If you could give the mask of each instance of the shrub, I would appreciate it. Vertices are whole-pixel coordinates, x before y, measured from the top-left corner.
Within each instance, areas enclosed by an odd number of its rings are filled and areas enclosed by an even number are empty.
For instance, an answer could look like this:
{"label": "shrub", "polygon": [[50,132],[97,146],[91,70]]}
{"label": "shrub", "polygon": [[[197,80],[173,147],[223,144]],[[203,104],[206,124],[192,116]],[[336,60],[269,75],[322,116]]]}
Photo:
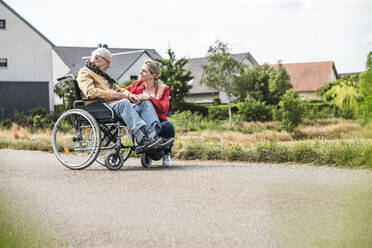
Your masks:
{"label": "shrub", "polygon": [[313,101],[308,101],[304,102],[305,110],[304,117],[310,119],[310,120],[319,119],[323,119],[333,117],[335,117],[337,112],[337,108],[334,106],[326,102],[322,101],[317,101],[311,100]]}
{"label": "shrub", "polygon": [[214,97],[213,100],[213,105],[218,106],[216,105],[221,105],[221,99],[218,97]]}
{"label": "shrub", "polygon": [[[208,109],[208,119],[211,120],[226,120],[229,118],[228,113],[228,106],[226,105],[220,105],[216,106],[209,106]],[[239,112],[238,104],[231,104],[231,110],[232,114],[237,113]]]}
{"label": "shrub", "polygon": [[125,88],[133,83],[135,80],[129,80],[125,81],[119,84],[119,85],[121,88]]}
{"label": "shrub", "polygon": [[265,121],[269,121],[273,120],[273,107],[264,103],[257,101],[245,101],[247,102],[240,103],[239,106],[239,113],[243,120],[246,121],[260,121],[264,122]]}
{"label": "shrub", "polygon": [[1,128],[10,129],[12,125],[11,119],[7,118],[5,120],[4,118],[1,122],[0,120],[0,126]]}
{"label": "shrub", "polygon": [[173,104],[173,109],[169,109],[172,113],[186,111],[190,111],[193,113],[198,113],[204,116],[207,116],[208,114],[208,108],[205,106],[199,104],[187,102],[180,102],[174,105]]}
{"label": "shrub", "polygon": [[281,125],[284,130],[291,132],[297,127],[299,126],[303,119],[303,114],[305,109],[303,103],[300,99],[298,94],[292,89],[288,90],[287,90],[281,101],[279,103],[281,118]]}
{"label": "shrub", "polygon": [[20,126],[25,126],[32,125],[32,117],[30,116],[28,116],[22,112],[20,112],[16,110],[14,110],[13,115],[13,122]]}

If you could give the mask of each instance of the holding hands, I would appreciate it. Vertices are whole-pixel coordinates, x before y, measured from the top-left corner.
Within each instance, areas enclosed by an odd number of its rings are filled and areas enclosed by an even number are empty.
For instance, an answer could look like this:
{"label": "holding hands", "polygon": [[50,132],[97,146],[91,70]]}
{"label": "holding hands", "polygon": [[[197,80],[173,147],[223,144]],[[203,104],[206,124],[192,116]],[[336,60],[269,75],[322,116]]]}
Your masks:
{"label": "holding hands", "polygon": [[150,98],[151,97],[147,94],[145,94],[135,95],[131,93],[129,96],[129,100],[134,103],[137,104],[138,104],[145,100],[149,100]]}

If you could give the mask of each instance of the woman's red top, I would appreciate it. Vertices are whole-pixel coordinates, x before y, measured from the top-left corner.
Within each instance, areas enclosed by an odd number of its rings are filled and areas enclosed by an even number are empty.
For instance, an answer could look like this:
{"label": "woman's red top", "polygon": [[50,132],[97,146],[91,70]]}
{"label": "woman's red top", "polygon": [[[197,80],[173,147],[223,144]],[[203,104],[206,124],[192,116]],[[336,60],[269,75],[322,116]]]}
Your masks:
{"label": "woman's red top", "polygon": [[[169,108],[169,101],[170,87],[167,85],[162,84],[164,85],[161,87],[157,87],[155,88],[155,92],[154,97],[150,95],[150,99],[153,104],[159,119],[167,120],[166,113],[168,112]],[[130,85],[125,88],[130,92],[137,95],[142,94],[145,86],[145,82],[143,81],[135,81]],[[159,96],[158,94],[159,88],[161,92],[163,93],[159,92]]]}

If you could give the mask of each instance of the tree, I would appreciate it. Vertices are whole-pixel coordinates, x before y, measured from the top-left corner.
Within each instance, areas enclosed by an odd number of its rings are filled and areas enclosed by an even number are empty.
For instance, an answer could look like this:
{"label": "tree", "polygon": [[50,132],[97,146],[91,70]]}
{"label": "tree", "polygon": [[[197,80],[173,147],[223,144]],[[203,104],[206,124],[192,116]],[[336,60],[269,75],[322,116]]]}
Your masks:
{"label": "tree", "polygon": [[303,102],[299,97],[298,93],[297,93],[292,89],[289,90],[288,89],[284,95],[283,95],[282,99],[279,103],[279,109],[281,121],[281,125],[283,129],[289,132],[291,132],[301,124],[303,119],[305,107]]}
{"label": "tree", "polygon": [[372,120],[372,51],[368,54],[367,58],[366,67],[366,71],[365,71],[360,74],[360,88],[361,92],[365,98],[365,100],[361,102],[360,101],[359,110],[359,116],[362,120],[364,124],[365,124]]}
{"label": "tree", "polygon": [[184,98],[188,93],[192,86],[187,83],[193,79],[191,72],[183,68],[188,61],[185,57],[177,60],[174,52],[169,48],[167,52],[169,57],[168,59],[163,59],[159,58],[154,60],[160,62],[161,66],[161,73],[159,77],[163,82],[171,87],[170,98],[170,108],[174,111],[177,107],[177,105],[184,102]]}
{"label": "tree", "polygon": [[342,77],[341,79],[337,80],[329,90],[324,93],[324,98],[329,102],[336,106],[340,109],[342,117],[348,119],[354,118],[358,108],[359,103],[364,100],[364,96],[360,91],[360,87],[352,78],[348,77]]}
{"label": "tree", "polygon": [[207,55],[208,64],[203,65],[203,71],[202,78],[200,82],[205,84],[209,87],[220,91],[224,91],[226,94],[228,102],[228,107],[229,121],[230,129],[232,129],[231,98],[232,100],[233,86],[233,81],[239,70],[239,63],[232,56],[228,47],[227,43],[217,40],[214,45],[215,46],[210,46]]}
{"label": "tree", "polygon": [[273,68],[266,64],[262,65],[258,65],[251,67],[243,65],[239,76],[235,78],[234,85],[234,95],[238,96],[240,101],[244,101],[247,97],[271,105],[277,105],[287,90],[293,87],[290,83],[289,76],[283,66],[279,62],[279,66],[277,68]]}
{"label": "tree", "polygon": [[57,83],[55,86],[54,92],[55,92],[57,96],[61,98],[63,103],[63,107],[65,110],[72,109],[73,107],[73,103],[76,99],[74,84],[72,79],[68,79]]}

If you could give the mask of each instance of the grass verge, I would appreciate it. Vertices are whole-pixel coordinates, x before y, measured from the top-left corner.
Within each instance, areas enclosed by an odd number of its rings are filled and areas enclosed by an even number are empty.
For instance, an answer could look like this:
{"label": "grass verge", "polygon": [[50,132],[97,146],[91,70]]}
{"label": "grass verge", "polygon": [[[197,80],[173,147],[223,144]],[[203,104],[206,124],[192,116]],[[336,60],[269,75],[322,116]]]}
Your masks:
{"label": "grass verge", "polygon": [[174,148],[175,157],[179,159],[196,159],[219,160],[236,161],[259,162],[269,162],[276,163],[291,162],[312,164],[319,165],[328,165],[340,167],[361,168],[368,168],[372,169],[372,143],[367,141],[354,140],[328,141],[300,141],[289,144],[283,144],[272,142],[262,143],[253,148],[245,148],[238,145],[227,146],[216,143],[212,141],[206,142],[195,139],[191,139],[183,143],[177,142]]}

